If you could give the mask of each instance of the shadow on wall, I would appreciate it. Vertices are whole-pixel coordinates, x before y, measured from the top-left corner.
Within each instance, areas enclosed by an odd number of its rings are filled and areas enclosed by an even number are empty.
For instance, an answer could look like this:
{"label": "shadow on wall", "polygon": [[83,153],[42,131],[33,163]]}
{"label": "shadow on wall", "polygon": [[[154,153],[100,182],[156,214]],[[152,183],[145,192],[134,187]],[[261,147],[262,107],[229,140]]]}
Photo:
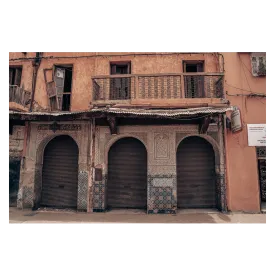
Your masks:
{"label": "shadow on wall", "polygon": [[10,158],[9,163],[9,206],[16,206],[17,204],[17,195],[19,187],[20,169],[20,159],[16,158]]}

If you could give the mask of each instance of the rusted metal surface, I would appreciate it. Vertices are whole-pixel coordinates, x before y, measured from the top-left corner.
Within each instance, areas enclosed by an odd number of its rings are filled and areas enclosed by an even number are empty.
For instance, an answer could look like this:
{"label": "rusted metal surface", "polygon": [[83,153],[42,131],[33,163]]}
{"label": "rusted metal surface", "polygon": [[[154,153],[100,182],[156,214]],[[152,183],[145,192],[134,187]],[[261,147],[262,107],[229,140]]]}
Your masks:
{"label": "rusted metal surface", "polygon": [[9,102],[14,102],[19,104],[25,107],[27,106],[29,102],[31,97],[31,93],[28,91],[24,90],[24,88],[16,85],[9,85]]}
{"label": "rusted metal surface", "polygon": [[107,204],[108,208],[137,208],[145,209],[147,204],[147,153],[146,149],[142,143],[136,139],[132,138],[123,138],[115,143],[110,149],[108,159],[108,171],[107,194]]}
{"label": "rusted metal surface", "polygon": [[225,107],[221,108],[209,107],[196,108],[182,109],[170,109],[148,110],[140,108],[114,108],[103,107],[99,108],[95,108],[89,111],[71,112],[27,112],[25,113],[13,111],[9,111],[9,120],[22,120],[37,121],[42,120],[46,121],[77,120],[88,120],[95,117],[99,118],[103,118],[109,116],[107,115],[112,114],[118,117],[134,117],[167,118],[181,118],[193,116],[199,116],[209,114],[215,114],[224,113],[227,111],[232,111],[234,107]]}
{"label": "rusted metal surface", "polygon": [[203,139],[198,137],[190,137],[182,141],[178,147],[177,156],[177,198],[178,208],[216,208],[217,204],[216,199],[215,168],[215,158],[212,146]]}
{"label": "rusted metal surface", "polygon": [[135,75],[137,74],[127,75],[113,75],[92,77],[93,97],[94,103],[110,102],[109,103],[122,100],[129,101],[135,99],[148,99],[152,100],[159,99],[169,99],[192,98],[224,98],[223,85],[223,73],[190,73],[174,74],[170,74]]}
{"label": "rusted metal surface", "polygon": [[42,183],[41,206],[57,207],[64,208],[69,207],[76,208],[77,206],[78,171],[78,148],[73,139],[68,136],[58,136],[49,143],[45,149],[43,162]]}

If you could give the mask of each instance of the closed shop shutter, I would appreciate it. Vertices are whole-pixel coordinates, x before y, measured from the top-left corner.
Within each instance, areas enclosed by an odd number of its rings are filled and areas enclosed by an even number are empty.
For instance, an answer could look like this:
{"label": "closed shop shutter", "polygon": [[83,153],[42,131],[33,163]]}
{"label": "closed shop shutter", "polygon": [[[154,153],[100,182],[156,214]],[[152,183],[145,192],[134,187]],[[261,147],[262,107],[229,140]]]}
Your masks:
{"label": "closed shop shutter", "polygon": [[115,143],[110,149],[108,157],[108,171],[107,194],[107,204],[109,209],[114,208],[123,208],[146,209],[147,203],[147,152],[145,147],[139,140],[132,138],[123,138]]}
{"label": "closed shop shutter", "polygon": [[78,171],[78,146],[72,138],[68,136],[58,136],[51,141],[46,147],[44,153],[42,180],[42,185],[41,206],[44,206],[60,208],[76,208],[77,204]]}
{"label": "closed shop shutter", "polygon": [[215,172],[215,157],[212,145],[202,138],[198,137],[188,137],[181,142],[178,148],[177,155],[177,200],[178,208],[216,208],[216,195]]}

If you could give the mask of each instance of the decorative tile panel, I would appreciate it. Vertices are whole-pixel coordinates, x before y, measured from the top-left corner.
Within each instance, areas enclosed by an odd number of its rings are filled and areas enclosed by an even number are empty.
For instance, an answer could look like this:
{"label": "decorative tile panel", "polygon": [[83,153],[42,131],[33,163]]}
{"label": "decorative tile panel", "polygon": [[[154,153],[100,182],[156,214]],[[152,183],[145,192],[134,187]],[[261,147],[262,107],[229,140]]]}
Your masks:
{"label": "decorative tile panel", "polygon": [[78,174],[78,191],[77,208],[79,210],[87,210],[87,200],[88,192],[88,172],[86,171],[80,171]]}

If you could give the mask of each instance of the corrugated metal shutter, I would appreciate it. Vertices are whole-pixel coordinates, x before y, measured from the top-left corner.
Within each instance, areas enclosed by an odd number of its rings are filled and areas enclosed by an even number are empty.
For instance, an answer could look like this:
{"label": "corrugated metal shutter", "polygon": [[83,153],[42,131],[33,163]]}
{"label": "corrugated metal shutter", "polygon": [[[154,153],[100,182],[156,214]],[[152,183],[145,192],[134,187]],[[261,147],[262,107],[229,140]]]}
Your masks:
{"label": "corrugated metal shutter", "polygon": [[110,149],[108,159],[108,172],[107,195],[107,202],[108,208],[127,208],[146,209],[147,203],[147,152],[145,147],[139,140],[132,138],[123,138],[115,143]]}
{"label": "corrugated metal shutter", "polygon": [[181,142],[178,148],[177,155],[177,198],[178,208],[216,208],[216,196],[215,173],[215,155],[212,146],[208,142],[201,138],[197,137],[188,137]]}
{"label": "corrugated metal shutter", "polygon": [[42,185],[41,206],[55,207],[60,208],[76,208],[77,204],[78,173],[78,146],[72,138],[68,136],[58,136],[51,141],[46,147],[44,154],[42,181]]}

